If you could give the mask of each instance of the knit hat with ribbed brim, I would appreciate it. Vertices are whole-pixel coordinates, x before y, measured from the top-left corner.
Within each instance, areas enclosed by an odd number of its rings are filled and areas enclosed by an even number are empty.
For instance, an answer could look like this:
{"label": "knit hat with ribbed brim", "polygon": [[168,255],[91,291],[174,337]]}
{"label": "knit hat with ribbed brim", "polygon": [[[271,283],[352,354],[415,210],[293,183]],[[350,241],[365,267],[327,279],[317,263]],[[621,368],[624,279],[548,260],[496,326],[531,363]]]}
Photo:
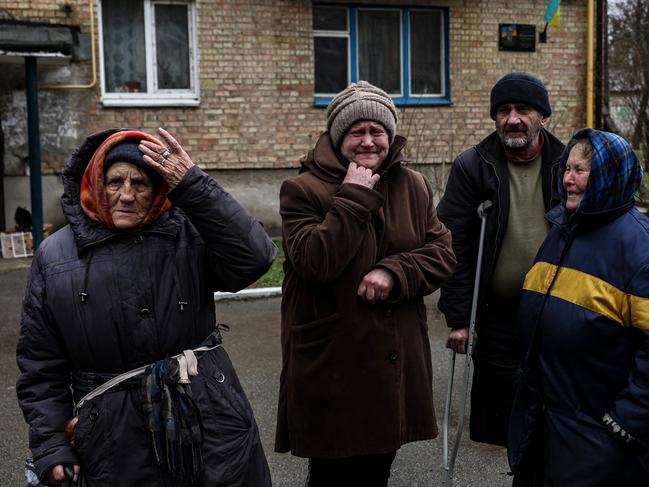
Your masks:
{"label": "knit hat with ribbed brim", "polygon": [[140,141],[139,139],[129,138],[112,147],[106,155],[104,162],[104,176],[113,164],[117,162],[124,162],[132,164],[147,173],[153,184],[157,187],[161,183],[162,179],[161,175],[154,170],[151,166],[147,165],[144,161],[142,152],[138,149]]}
{"label": "knit hat with ribbed brim", "polygon": [[380,123],[386,129],[391,145],[394,140],[398,118],[396,108],[390,96],[381,89],[365,81],[358,81],[357,83],[353,83],[336,95],[327,107],[327,128],[335,147],[339,147],[345,134],[354,123],[361,120],[370,120]]}
{"label": "knit hat with ribbed brim", "polygon": [[540,113],[546,117],[551,115],[551,109],[548,92],[544,84],[541,80],[526,72],[512,72],[502,77],[494,86],[491,91],[491,99],[490,116],[494,121],[498,107],[506,103],[524,103],[533,107]]}

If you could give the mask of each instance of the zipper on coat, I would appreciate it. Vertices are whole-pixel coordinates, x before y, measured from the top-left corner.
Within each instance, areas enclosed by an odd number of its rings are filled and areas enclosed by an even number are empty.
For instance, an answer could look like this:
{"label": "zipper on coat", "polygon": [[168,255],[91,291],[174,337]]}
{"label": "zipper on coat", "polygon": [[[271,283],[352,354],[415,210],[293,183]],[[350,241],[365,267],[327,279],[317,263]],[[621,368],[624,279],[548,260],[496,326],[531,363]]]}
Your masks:
{"label": "zipper on coat", "polygon": [[89,295],[87,291],[89,275],[89,270],[93,256],[94,256],[93,248],[89,248],[88,260],[85,267],[82,288],[78,293],[79,298],[82,304],[85,304],[89,297]]}
{"label": "zipper on coat", "polygon": [[[495,222],[496,228],[495,238],[493,255],[491,268],[489,270],[489,276],[484,276],[488,278],[480,280],[486,284],[490,282],[497,262],[498,254],[498,239],[500,231],[500,224],[497,212],[495,213],[496,218]],[[476,148],[476,153],[492,168],[496,181],[496,201],[500,209],[501,206],[500,201],[501,180],[500,180],[495,163],[489,160],[481,153]]]}
{"label": "zipper on coat", "polygon": [[185,311],[185,307],[189,305],[189,302],[187,298],[183,297],[182,289],[181,287],[182,283],[179,272],[178,267],[176,260],[178,255],[178,251],[177,242],[174,246],[174,254],[172,258],[173,262],[173,276],[177,292],[176,296],[177,302],[178,307],[181,312]]}

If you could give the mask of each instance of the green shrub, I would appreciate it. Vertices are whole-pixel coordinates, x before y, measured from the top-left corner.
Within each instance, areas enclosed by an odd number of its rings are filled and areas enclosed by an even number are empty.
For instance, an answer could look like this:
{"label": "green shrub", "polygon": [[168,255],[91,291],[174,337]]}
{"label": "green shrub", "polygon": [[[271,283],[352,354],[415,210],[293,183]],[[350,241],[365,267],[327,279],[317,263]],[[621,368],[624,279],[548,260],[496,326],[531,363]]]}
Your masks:
{"label": "green shrub", "polygon": [[281,286],[284,277],[283,268],[283,264],[285,259],[281,242],[281,239],[273,239],[273,241],[277,246],[279,250],[279,254],[268,271],[260,279],[250,286],[254,288],[265,287],[276,287]]}

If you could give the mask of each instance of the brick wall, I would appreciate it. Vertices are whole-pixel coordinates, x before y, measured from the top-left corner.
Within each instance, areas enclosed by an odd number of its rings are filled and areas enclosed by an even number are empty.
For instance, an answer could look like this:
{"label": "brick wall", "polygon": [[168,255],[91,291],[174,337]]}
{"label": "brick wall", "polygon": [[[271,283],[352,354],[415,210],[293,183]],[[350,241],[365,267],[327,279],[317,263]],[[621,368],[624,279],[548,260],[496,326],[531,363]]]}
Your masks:
{"label": "brick wall", "polygon": [[[209,169],[294,168],[299,157],[309,149],[324,126],[325,111],[313,107],[311,9],[310,0],[198,0],[201,102],[199,108],[101,108],[99,89],[42,91],[39,97],[44,173],[59,172],[70,151],[90,132],[113,126],[137,127],[152,133],[162,125],[176,134],[194,160]],[[560,138],[565,139],[584,123],[586,0],[564,0],[561,7],[562,25],[560,30],[549,27],[548,44],[538,44],[534,53],[500,52],[497,46],[498,22],[536,24],[538,31],[542,30],[546,0],[461,0],[437,1],[395,1],[390,4],[450,6],[450,54],[452,107],[401,108],[400,132],[410,137],[409,156],[417,163],[448,162],[462,149],[478,141],[493,129],[488,110],[490,86],[502,75],[511,70],[526,70],[543,77],[549,89],[554,112],[550,126]],[[82,31],[89,32],[88,1],[68,0],[73,10],[68,16],[61,8],[61,0],[21,1],[2,2],[0,13],[17,19],[81,25]],[[0,82],[0,113],[9,158],[27,154],[24,108],[19,101],[24,95],[19,81],[9,86]],[[90,62],[52,69],[42,68],[43,82],[88,83]]]}

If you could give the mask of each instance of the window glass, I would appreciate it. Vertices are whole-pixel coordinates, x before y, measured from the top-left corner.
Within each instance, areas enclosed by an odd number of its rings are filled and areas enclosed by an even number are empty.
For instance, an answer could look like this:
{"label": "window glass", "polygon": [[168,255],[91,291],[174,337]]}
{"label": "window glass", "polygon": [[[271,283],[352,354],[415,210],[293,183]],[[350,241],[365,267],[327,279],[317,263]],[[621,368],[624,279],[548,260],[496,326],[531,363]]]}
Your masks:
{"label": "window glass", "polygon": [[190,89],[189,40],[189,31],[187,5],[156,4],[155,9],[155,28],[157,71],[158,89]]}
{"label": "window glass", "polygon": [[346,87],[348,83],[348,37],[314,37],[315,86],[315,92],[325,94],[334,94],[340,91]]}
{"label": "window glass", "polygon": [[410,11],[410,58],[411,62],[410,76],[411,90],[412,94],[440,94],[442,90],[442,81],[441,77],[442,71],[442,17],[439,11]]}
{"label": "window glass", "polygon": [[316,30],[339,31],[348,31],[347,20],[347,7],[334,7],[314,6],[313,11],[313,29]]}
{"label": "window glass", "polygon": [[448,79],[447,39],[448,35],[448,9],[428,7],[374,6],[369,3],[344,5],[340,2],[336,5],[316,3],[313,7],[314,81],[315,106],[325,107],[331,101],[331,97],[346,87],[349,82],[366,80],[382,88],[390,94],[397,105],[446,105],[451,103],[451,91]]}
{"label": "window glass", "polygon": [[358,9],[358,58],[359,78],[365,80],[382,88],[390,94],[401,94],[401,32],[400,27],[401,13],[397,11],[372,10]]}
{"label": "window glass", "polygon": [[128,0],[113,0],[102,2],[103,47],[106,92],[131,92],[146,91],[147,86],[144,23],[144,11],[142,3]]}

